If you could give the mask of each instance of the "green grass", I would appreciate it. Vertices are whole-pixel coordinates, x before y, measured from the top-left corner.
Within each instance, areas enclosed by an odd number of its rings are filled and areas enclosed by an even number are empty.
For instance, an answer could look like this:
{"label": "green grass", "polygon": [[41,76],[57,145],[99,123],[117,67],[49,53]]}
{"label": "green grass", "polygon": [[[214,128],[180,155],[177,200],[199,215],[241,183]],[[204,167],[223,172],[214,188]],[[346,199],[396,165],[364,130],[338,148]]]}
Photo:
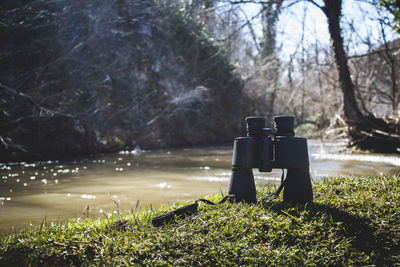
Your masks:
{"label": "green grass", "polygon": [[[0,265],[8,266],[23,265],[156,265],[307,265],[315,266],[326,265],[357,265],[400,266],[400,178],[396,176],[384,176],[380,177],[342,177],[329,179],[314,185],[314,203],[305,205],[284,204],[280,198],[269,203],[254,205],[224,203],[218,206],[201,205],[197,214],[163,227],[157,228],[151,226],[151,218],[168,210],[173,210],[184,203],[155,211],[149,210],[135,214],[117,215],[101,220],[86,219],[80,222],[72,222],[50,226],[43,225],[35,229],[30,228],[15,234],[0,237]],[[274,188],[258,188],[259,200]],[[222,196],[212,196],[213,201],[219,200]]]}

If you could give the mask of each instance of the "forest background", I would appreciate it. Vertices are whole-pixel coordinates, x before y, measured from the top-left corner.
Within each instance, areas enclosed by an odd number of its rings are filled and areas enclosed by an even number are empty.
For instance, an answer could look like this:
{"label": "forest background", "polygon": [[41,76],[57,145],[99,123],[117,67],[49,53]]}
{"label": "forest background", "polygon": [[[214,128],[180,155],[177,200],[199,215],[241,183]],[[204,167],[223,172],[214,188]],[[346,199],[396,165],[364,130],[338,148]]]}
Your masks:
{"label": "forest background", "polygon": [[[244,132],[244,117],[251,115],[271,116],[282,114],[296,115],[297,134],[317,138],[349,138],[349,146],[377,152],[398,153],[400,145],[399,106],[400,101],[399,82],[399,4],[395,1],[374,0],[346,1],[334,1],[290,0],[235,0],[87,1],[35,0],[25,4],[21,1],[3,1],[1,5],[0,36],[0,161],[39,160],[51,158],[66,158],[135,148],[136,144],[146,148],[157,148],[225,144]],[[319,14],[327,21],[325,33],[320,34],[321,18],[310,26],[310,19]],[[294,19],[299,24],[293,33]]]}

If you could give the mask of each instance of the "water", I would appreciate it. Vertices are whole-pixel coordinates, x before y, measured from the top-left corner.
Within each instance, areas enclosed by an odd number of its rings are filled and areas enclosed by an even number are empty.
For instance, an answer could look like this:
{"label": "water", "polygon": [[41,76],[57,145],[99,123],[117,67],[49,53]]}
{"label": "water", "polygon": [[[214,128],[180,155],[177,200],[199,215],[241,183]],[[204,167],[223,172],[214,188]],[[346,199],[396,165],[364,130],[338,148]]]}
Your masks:
{"label": "water", "polygon": [[[151,206],[155,209],[164,204],[168,205],[180,200],[191,200],[220,192],[227,193],[231,170],[232,147],[220,147],[216,148],[199,148],[149,152],[145,152],[140,155],[128,152],[112,155],[99,156],[95,158],[78,161],[64,162],[53,161],[45,162],[10,164],[0,164],[0,232],[6,233],[31,225],[38,226],[45,218],[47,222],[65,221],[71,218],[79,218],[88,205],[90,217],[103,218],[117,209],[138,210]],[[338,153],[344,143],[325,143],[323,146],[320,142],[311,140],[309,144],[310,159],[311,163],[310,170],[313,181],[322,177],[344,175],[371,175],[392,174],[400,172],[400,157],[379,155],[353,155]],[[270,173],[260,173],[254,170],[256,184],[276,183],[280,180],[281,170],[275,170]]]}

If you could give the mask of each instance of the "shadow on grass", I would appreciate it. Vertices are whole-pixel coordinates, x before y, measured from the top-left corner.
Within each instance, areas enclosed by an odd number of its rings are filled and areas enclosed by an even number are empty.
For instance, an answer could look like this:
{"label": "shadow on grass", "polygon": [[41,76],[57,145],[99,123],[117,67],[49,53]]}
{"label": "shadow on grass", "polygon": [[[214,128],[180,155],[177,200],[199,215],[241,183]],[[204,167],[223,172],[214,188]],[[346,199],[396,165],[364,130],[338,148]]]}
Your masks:
{"label": "shadow on grass", "polygon": [[303,211],[308,211],[307,220],[311,221],[317,217],[323,214],[327,215],[330,220],[334,223],[341,222],[342,229],[341,233],[344,237],[354,239],[351,243],[353,248],[370,256],[371,261],[379,265],[392,265],[397,262],[400,254],[400,244],[393,234],[393,229],[381,225],[366,218],[359,217],[341,209],[327,205],[316,203],[311,203],[300,205],[278,202],[270,202],[262,204],[264,208],[283,215],[288,216],[299,217]]}

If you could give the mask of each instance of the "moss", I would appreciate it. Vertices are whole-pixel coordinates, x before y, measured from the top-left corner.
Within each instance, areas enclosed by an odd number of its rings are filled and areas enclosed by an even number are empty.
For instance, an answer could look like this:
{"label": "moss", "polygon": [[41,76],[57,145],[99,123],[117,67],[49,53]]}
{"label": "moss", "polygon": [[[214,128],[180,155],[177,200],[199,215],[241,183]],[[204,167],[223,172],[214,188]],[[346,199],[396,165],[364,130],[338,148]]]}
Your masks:
{"label": "moss", "polygon": [[[283,203],[281,199],[255,205],[225,203],[218,206],[201,206],[197,214],[169,225],[158,228],[151,226],[150,219],[168,210],[172,210],[187,203],[181,203],[154,211],[150,209],[141,212],[122,215],[116,215],[100,220],[87,219],[79,222],[71,221],[67,223],[26,229],[20,232],[0,237],[0,265],[93,265],[250,265],[391,265],[400,264],[400,193],[400,178],[396,176],[381,176],[379,177],[340,177],[327,179],[314,185],[314,203],[305,205],[295,205]],[[258,195],[260,199],[274,188],[263,187],[258,189]],[[221,196],[210,196],[210,200],[219,200]]]}

